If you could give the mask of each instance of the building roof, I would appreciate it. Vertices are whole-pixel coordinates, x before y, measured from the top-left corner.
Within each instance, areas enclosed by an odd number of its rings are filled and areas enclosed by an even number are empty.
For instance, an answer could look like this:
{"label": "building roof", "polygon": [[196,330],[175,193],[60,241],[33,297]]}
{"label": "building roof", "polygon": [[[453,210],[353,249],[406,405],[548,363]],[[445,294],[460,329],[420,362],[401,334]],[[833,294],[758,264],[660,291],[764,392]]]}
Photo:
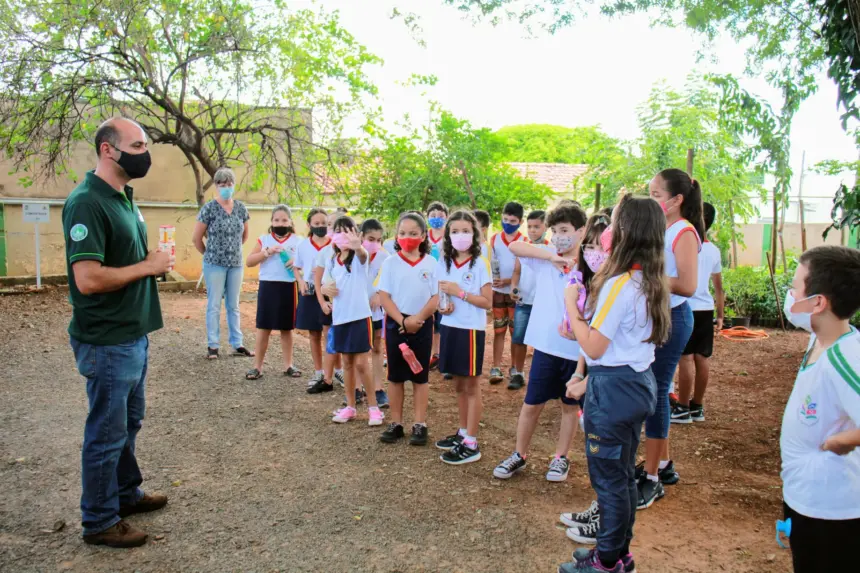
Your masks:
{"label": "building roof", "polygon": [[508,164],[518,171],[521,176],[529,178],[550,188],[557,194],[564,194],[572,192],[575,179],[585,174],[589,167],[588,165],[580,164],[540,163],[527,163],[513,162]]}

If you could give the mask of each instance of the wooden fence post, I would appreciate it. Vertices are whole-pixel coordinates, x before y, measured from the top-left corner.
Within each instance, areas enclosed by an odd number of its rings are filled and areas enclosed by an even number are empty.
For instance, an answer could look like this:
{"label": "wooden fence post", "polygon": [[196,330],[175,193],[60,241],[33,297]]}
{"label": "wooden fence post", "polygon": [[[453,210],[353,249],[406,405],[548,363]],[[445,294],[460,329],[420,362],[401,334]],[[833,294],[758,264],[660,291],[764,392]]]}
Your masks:
{"label": "wooden fence post", "polygon": [[693,148],[688,148],[687,152],[687,156],[686,169],[688,175],[692,178],[693,176],[693,165],[694,157],[695,153]]}
{"label": "wooden fence post", "polygon": [[733,203],[730,199],[728,203],[729,212],[731,235],[732,251],[732,255],[731,268],[736,268],[738,260],[738,251],[736,234],[735,225],[735,221],[733,207]]}
{"label": "wooden fence post", "polygon": [[601,183],[596,183],[595,193],[594,210],[595,213],[600,210],[601,198],[601,191],[602,187]]}

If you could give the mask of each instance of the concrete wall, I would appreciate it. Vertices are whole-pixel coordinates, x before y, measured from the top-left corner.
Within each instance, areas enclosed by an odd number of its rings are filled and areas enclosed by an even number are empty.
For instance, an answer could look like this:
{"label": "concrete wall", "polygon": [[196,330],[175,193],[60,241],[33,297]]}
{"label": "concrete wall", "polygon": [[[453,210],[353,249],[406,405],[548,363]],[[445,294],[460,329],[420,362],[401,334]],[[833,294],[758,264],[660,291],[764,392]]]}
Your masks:
{"label": "concrete wall", "polygon": [[[176,225],[176,270],[187,278],[197,278],[202,271],[202,257],[192,245],[191,238],[197,212],[196,206],[192,208],[141,207],[140,210],[147,224],[149,248],[156,248],[158,240],[157,235],[159,225],[167,224]],[[6,236],[6,272],[7,276],[35,275],[34,224],[23,223],[22,206],[6,204],[3,208]],[[66,273],[61,213],[63,207],[59,205],[50,208],[50,224],[40,224],[41,264],[41,274],[62,274]],[[258,237],[267,232],[270,221],[270,207],[249,205],[250,218],[249,225],[249,239],[243,248],[246,257]],[[306,236],[305,212],[293,211],[297,232]],[[258,267],[245,269],[246,278],[257,277]]]}
{"label": "concrete wall", "polygon": [[[772,234],[772,224],[752,223],[741,226],[745,248],[739,245],[738,254],[738,265],[743,266],[761,266],[766,264],[765,252],[769,251]],[[830,232],[826,241],[821,237],[828,224],[807,224],[807,249],[824,244],[837,245],[841,244],[841,231],[835,230]],[[802,246],[800,225],[795,223],[786,223],[783,234],[784,244],[787,251],[801,252]],[[852,246],[857,247],[855,236]]]}

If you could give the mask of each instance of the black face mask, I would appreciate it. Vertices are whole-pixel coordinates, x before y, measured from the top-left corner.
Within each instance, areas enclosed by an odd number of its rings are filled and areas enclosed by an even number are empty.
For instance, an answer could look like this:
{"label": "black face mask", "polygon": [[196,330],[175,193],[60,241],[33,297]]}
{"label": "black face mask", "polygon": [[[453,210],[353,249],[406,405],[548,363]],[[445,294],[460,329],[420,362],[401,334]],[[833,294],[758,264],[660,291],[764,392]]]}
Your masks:
{"label": "black face mask", "polygon": [[276,235],[282,237],[292,233],[293,229],[291,226],[272,226],[272,232]]}
{"label": "black face mask", "polygon": [[318,237],[322,237],[326,236],[327,232],[327,227],[325,226],[322,226],[318,227],[311,227],[311,230],[312,234]]}
{"label": "black face mask", "polygon": [[140,154],[130,154],[116,148],[114,148],[120,151],[120,156],[119,160],[115,160],[118,165],[124,170],[130,179],[135,179],[145,177],[151,165],[151,157],[148,150]]}

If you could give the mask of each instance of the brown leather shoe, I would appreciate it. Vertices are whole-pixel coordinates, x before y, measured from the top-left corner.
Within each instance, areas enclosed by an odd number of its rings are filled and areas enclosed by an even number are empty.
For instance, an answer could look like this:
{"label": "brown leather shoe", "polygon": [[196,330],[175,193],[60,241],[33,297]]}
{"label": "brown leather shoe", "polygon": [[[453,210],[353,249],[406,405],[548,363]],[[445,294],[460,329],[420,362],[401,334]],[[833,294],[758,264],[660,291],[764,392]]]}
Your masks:
{"label": "brown leather shoe", "polygon": [[156,493],[154,494],[145,494],[135,505],[130,505],[120,506],[118,514],[122,518],[135,514],[154,511],[162,508],[168,503],[168,499],[166,495]]}
{"label": "brown leather shoe", "polygon": [[93,545],[105,545],[109,547],[120,548],[126,548],[142,546],[146,543],[148,534],[125,521],[122,520],[113,526],[101,532],[83,537],[85,543]]}

